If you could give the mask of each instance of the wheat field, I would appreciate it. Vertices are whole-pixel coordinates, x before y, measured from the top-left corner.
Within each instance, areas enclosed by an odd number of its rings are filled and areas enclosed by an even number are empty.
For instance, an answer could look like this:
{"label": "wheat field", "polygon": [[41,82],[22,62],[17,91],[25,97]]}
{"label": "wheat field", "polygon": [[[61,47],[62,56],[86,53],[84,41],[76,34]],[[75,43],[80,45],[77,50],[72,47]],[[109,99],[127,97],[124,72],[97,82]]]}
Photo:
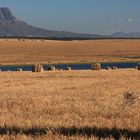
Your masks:
{"label": "wheat field", "polygon": [[74,41],[64,41],[42,40],[32,40],[26,39],[22,40],[14,39],[0,39],[0,64],[23,64],[44,63],[71,63],[88,62],[92,62],[99,61],[103,62],[110,61],[140,61],[140,40],[136,39],[132,40],[118,40],[120,39],[112,40],[104,40]]}
{"label": "wheat field", "polygon": [[129,138],[140,139],[140,85],[139,81],[140,77],[140,71],[133,69],[125,69],[121,70],[79,71],[60,71],[39,73],[25,72],[0,72],[0,135],[1,135],[0,139],[20,139],[24,140],[39,139],[49,139],[47,140],[55,139],[57,140],[62,139],[85,140],[103,138],[118,139],[118,138],[122,139]]}

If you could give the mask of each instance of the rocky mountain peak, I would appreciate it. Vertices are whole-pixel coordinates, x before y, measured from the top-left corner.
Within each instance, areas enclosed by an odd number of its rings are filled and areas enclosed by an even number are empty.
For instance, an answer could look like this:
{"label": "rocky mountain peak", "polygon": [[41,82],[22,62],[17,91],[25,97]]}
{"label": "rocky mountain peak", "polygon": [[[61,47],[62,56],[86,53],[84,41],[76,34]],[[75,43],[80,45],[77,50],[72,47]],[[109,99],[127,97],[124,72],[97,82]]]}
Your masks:
{"label": "rocky mountain peak", "polygon": [[1,7],[0,10],[0,22],[3,23],[15,23],[17,19],[15,19],[17,18],[13,16],[11,10],[9,8],[5,7]]}

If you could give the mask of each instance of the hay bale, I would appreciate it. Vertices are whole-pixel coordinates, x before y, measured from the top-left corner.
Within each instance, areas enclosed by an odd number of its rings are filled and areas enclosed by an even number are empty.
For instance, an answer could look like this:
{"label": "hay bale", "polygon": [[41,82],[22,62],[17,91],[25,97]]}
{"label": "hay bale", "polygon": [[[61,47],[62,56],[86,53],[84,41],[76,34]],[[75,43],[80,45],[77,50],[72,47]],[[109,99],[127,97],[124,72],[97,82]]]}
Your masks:
{"label": "hay bale", "polygon": [[138,66],[135,66],[134,69],[138,70]]}
{"label": "hay bale", "polygon": [[44,70],[43,66],[39,64],[38,67],[37,72],[43,72]]}
{"label": "hay bale", "polygon": [[23,71],[22,68],[17,68],[16,71],[21,71],[19,72]]}
{"label": "hay bale", "polygon": [[66,67],[65,70],[71,71],[73,69],[70,67]]}
{"label": "hay bale", "polygon": [[43,66],[40,64],[35,64],[37,65],[33,65],[32,68],[32,72],[43,72],[44,70]]}
{"label": "hay bale", "polygon": [[96,63],[91,65],[91,70],[101,70],[101,64],[100,63]]}
{"label": "hay bale", "polygon": [[140,70],[140,64],[138,64],[137,69]]}
{"label": "hay bale", "polygon": [[112,69],[109,67],[104,68],[107,70],[108,70]]}
{"label": "hay bale", "polygon": [[117,66],[112,66],[112,70],[117,70]]}
{"label": "hay bale", "polygon": [[48,66],[48,69],[46,70],[51,71],[55,71],[55,69],[56,71],[55,66]]}
{"label": "hay bale", "polygon": [[37,64],[36,64],[32,66],[32,72],[37,72]]}

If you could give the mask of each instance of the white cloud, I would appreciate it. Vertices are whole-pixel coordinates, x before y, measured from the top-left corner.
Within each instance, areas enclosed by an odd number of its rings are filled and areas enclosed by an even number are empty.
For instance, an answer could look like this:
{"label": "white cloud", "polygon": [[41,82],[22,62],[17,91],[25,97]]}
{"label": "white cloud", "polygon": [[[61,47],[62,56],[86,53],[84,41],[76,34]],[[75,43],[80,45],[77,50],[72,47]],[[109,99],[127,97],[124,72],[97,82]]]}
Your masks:
{"label": "white cloud", "polygon": [[135,21],[134,20],[133,18],[129,18],[128,17],[127,22],[131,23]]}
{"label": "white cloud", "polygon": [[121,20],[122,22],[133,23],[134,21],[134,19],[129,17],[130,18],[125,19],[127,18],[122,18]]}

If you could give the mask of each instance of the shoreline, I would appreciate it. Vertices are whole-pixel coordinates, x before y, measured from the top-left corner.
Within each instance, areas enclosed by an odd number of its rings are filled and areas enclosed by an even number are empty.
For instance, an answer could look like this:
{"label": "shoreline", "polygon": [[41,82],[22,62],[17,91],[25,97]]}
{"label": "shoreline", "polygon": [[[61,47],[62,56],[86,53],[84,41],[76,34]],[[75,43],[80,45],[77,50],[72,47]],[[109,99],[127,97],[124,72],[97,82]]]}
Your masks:
{"label": "shoreline", "polygon": [[76,65],[81,64],[95,64],[93,63],[107,64],[118,63],[116,64],[121,63],[140,63],[140,61],[105,61],[101,62],[99,61],[96,61],[92,62],[66,62],[68,63],[64,62],[59,62],[49,63],[45,62],[47,63],[43,62],[45,63],[38,62],[34,63],[2,63],[0,64],[1,68],[3,66],[31,66],[35,64],[48,65],[71,65],[78,64]]}

